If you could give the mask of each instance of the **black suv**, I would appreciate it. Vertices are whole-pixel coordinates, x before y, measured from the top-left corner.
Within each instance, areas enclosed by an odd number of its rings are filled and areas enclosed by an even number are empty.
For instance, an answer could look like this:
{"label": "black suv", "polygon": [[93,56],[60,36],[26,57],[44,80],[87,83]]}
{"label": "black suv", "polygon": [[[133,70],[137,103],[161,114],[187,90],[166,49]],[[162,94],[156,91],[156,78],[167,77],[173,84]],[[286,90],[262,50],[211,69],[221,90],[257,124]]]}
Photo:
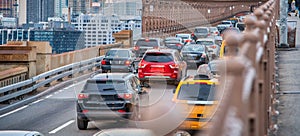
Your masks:
{"label": "black suv", "polygon": [[[136,57],[134,52],[130,49],[113,48],[108,51],[107,52],[105,56],[101,62],[101,68],[103,73],[107,73],[108,71],[115,72],[122,72],[120,71],[127,72],[136,72],[136,70],[138,63],[136,60]],[[135,64],[136,62],[136,66]]]}
{"label": "black suv", "polygon": [[140,118],[139,107],[140,95],[145,93],[140,85],[140,81],[138,79],[134,74],[130,73],[101,73],[94,76],[87,80],[82,91],[78,95],[76,103],[77,115],[77,125],[80,130],[87,130],[88,122],[92,120],[98,120],[121,119],[131,119],[135,120]]}

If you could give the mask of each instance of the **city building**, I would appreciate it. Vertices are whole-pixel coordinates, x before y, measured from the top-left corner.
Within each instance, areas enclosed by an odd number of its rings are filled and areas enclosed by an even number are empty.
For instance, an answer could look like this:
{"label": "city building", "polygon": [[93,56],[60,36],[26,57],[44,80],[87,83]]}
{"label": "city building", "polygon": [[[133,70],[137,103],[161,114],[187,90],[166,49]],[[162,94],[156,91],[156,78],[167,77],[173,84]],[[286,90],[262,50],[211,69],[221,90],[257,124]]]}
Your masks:
{"label": "city building", "polygon": [[63,11],[66,11],[68,8],[68,0],[54,0],[54,6],[55,4],[54,11],[54,16],[57,17],[63,17],[68,15]]}
{"label": "city building", "polygon": [[48,17],[53,17],[54,15],[54,0],[27,0],[26,3],[26,9],[27,14],[26,23],[32,22],[35,23],[46,21],[48,20]]}
{"label": "city building", "polygon": [[109,15],[111,14],[115,14],[119,16],[141,16],[142,2],[142,0],[108,0],[110,1],[106,1],[104,11],[104,13]]}
{"label": "city building", "polygon": [[142,33],[142,21],[140,16],[135,16],[137,17],[128,18],[130,17],[122,17],[120,18],[121,26],[121,30],[132,30],[133,34],[133,40],[135,41],[139,39],[140,37],[141,39]]}
{"label": "city building", "polygon": [[119,19],[120,18],[114,15],[108,16],[107,16],[99,14],[83,14],[78,17],[74,19],[72,19],[72,24],[74,24],[76,29],[85,32],[85,45],[87,48],[99,45],[107,44],[111,44],[115,41],[112,35],[112,34],[120,31],[121,29],[121,24]]}
{"label": "city building", "polygon": [[58,54],[85,48],[84,43],[84,32],[76,30],[75,29],[73,25],[69,24],[66,22],[60,22],[54,21],[52,22],[41,22],[43,23],[34,24],[34,28],[26,29],[0,29],[0,45],[6,44],[8,40],[9,41],[49,41],[52,48],[52,53],[54,54]]}
{"label": "city building", "polygon": [[17,0],[0,0],[0,14],[1,12],[3,16],[6,17],[14,17],[14,13]]}
{"label": "city building", "polygon": [[78,16],[82,13],[84,14],[89,13],[90,8],[91,4],[91,0],[68,0],[68,5],[71,9],[71,15],[74,16]]}

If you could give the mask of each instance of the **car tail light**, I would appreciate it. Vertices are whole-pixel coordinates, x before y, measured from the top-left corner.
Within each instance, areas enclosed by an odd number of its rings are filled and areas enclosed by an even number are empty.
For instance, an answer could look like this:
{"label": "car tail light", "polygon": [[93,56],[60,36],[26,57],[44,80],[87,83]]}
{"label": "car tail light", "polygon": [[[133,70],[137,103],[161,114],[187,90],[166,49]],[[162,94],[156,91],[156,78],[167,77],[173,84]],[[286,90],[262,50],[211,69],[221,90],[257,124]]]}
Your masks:
{"label": "car tail light", "polygon": [[209,36],[210,36],[210,34],[206,35]]}
{"label": "car tail light", "polygon": [[104,60],[102,60],[101,63],[101,65],[106,65],[106,61]]}
{"label": "car tail light", "polygon": [[89,95],[87,94],[81,93],[79,94],[78,95],[78,99],[80,100],[89,98]]}
{"label": "car tail light", "polygon": [[90,111],[88,110],[82,110],[82,113],[86,113]]}
{"label": "car tail light", "polygon": [[193,38],[195,36],[193,32],[191,35]]}
{"label": "car tail light", "polygon": [[118,110],[119,113],[125,113],[127,111],[123,110]]}
{"label": "car tail light", "polygon": [[183,46],[180,44],[176,44],[176,46]]}
{"label": "car tail light", "polygon": [[220,33],[216,31],[215,34],[216,34]]}
{"label": "car tail light", "polygon": [[178,69],[180,67],[176,64],[173,64],[169,65],[171,69]]}
{"label": "car tail light", "polygon": [[130,65],[130,61],[128,60],[126,60],[125,63],[125,65]]}
{"label": "car tail light", "polygon": [[132,94],[128,93],[123,93],[125,94],[118,94],[119,99],[120,98],[127,99],[131,99],[132,98]]}
{"label": "car tail light", "polygon": [[134,46],[134,50],[139,50],[139,46]]}
{"label": "car tail light", "polygon": [[158,49],[159,47],[158,46],[154,46],[153,49]]}
{"label": "car tail light", "polygon": [[142,63],[139,63],[138,68],[145,68],[146,64]]}
{"label": "car tail light", "polygon": [[206,54],[203,53],[201,57],[202,58],[206,58]]}
{"label": "car tail light", "polygon": [[213,45],[212,48],[215,49],[216,47],[216,45]]}
{"label": "car tail light", "polygon": [[185,42],[191,42],[191,40],[190,39],[186,39]]}

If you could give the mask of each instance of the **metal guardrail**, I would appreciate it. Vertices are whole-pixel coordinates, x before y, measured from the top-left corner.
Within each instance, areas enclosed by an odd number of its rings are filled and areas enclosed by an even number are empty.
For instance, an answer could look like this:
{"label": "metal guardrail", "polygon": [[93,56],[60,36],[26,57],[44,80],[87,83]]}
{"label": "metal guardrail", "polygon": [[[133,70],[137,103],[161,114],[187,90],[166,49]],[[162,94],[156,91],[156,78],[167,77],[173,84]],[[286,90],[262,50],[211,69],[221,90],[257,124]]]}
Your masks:
{"label": "metal guardrail", "polygon": [[92,70],[93,67],[100,67],[100,62],[103,58],[103,55],[98,57],[87,60],[70,64],[62,67],[57,68],[26,80],[15,84],[10,85],[0,88],[0,94],[5,94],[1,96],[0,97],[0,103],[11,99],[19,97],[23,95],[31,92],[41,87],[46,86],[50,86],[50,83],[57,80],[60,81],[65,77],[70,76],[74,75],[73,74],[82,72],[86,70]]}
{"label": "metal guardrail", "polygon": [[[217,92],[223,92],[222,97],[220,100],[218,109],[216,109],[216,114],[211,126],[212,126],[208,133],[209,136],[221,136],[225,135],[244,136],[256,136],[271,135],[275,133],[277,128],[276,123],[276,118],[277,112],[275,108],[276,100],[275,95],[276,91],[275,70],[275,44],[277,31],[276,30],[276,19],[278,18],[279,2],[278,0],[270,0],[255,10],[253,15],[247,16],[245,20],[246,28],[245,32],[241,34],[231,33],[225,36],[226,46],[228,46],[227,55],[224,59],[225,65],[220,67],[222,73],[219,87]],[[238,48],[238,53],[236,52]]]}

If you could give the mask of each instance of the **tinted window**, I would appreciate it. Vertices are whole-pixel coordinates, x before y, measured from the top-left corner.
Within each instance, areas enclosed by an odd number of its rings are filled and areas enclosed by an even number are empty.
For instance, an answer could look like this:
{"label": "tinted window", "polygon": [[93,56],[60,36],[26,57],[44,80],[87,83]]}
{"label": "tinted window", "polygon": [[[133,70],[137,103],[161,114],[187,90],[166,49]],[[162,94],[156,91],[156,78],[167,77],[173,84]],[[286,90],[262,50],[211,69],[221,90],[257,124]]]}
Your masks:
{"label": "tinted window", "polygon": [[207,45],[213,45],[215,44],[211,41],[197,41],[196,44]]}
{"label": "tinted window", "polygon": [[183,84],[180,88],[179,92],[178,97],[179,100],[183,100],[200,101],[211,101],[215,100],[214,95],[215,91],[215,87],[214,85],[202,84]]}
{"label": "tinted window", "polygon": [[153,40],[149,39],[151,40],[139,40],[136,42],[136,46],[140,46],[151,47],[158,46],[158,44],[157,40],[151,39]]}
{"label": "tinted window", "polygon": [[187,35],[177,35],[175,36],[181,38],[185,40],[185,39],[189,39],[189,36]]}
{"label": "tinted window", "polygon": [[84,88],[84,92],[99,92],[115,90],[116,91],[125,91],[126,89],[125,82],[121,80],[102,80],[104,81],[98,80],[88,80],[85,85]]}
{"label": "tinted window", "polygon": [[129,52],[126,50],[109,50],[106,54],[107,57],[129,57]]}
{"label": "tinted window", "polygon": [[195,33],[208,33],[208,30],[206,29],[195,29]]}
{"label": "tinted window", "polygon": [[227,22],[222,22],[222,24],[231,24],[231,22],[229,22],[225,21]]}
{"label": "tinted window", "polygon": [[203,46],[195,45],[187,45],[189,46],[184,46],[182,49],[182,51],[196,52],[203,52],[204,51],[204,47]]}
{"label": "tinted window", "polygon": [[173,57],[172,54],[168,53],[147,53],[144,58],[143,60],[147,61],[148,62],[168,62],[173,61]]}

